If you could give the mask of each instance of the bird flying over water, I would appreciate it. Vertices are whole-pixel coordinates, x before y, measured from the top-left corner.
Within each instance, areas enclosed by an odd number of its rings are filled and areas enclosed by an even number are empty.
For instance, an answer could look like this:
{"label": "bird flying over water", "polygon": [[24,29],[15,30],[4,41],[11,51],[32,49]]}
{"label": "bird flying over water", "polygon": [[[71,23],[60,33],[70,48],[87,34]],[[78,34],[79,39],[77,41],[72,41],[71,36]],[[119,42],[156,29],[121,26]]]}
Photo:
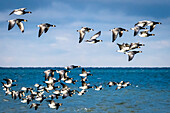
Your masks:
{"label": "bird flying over water", "polygon": [[140,53],[142,53],[142,51],[128,51],[130,52],[126,52],[124,53],[128,55],[128,61],[130,61],[134,58],[135,54]]}

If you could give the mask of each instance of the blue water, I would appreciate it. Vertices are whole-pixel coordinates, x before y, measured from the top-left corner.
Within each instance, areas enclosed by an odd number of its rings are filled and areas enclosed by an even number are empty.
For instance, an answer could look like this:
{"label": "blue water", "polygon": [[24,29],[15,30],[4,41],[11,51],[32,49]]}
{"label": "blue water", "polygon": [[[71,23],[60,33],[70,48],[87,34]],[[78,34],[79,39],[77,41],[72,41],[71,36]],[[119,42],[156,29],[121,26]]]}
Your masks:
{"label": "blue water", "polygon": [[[88,77],[88,82],[92,85],[97,85],[102,84],[104,89],[100,91],[96,91],[93,89],[89,89],[84,96],[73,95],[73,97],[67,97],[65,100],[60,98],[54,101],[64,104],[58,109],[58,112],[68,113],[73,112],[98,112],[103,113],[101,112],[116,113],[168,113],[170,110],[170,89],[169,85],[170,81],[170,68],[85,68],[86,70],[90,70],[93,75]],[[34,87],[35,83],[43,84],[44,79],[44,75],[43,71],[50,69],[64,69],[62,68],[0,68],[0,81],[3,81],[3,78],[9,78],[17,80],[18,86],[11,88],[14,90],[18,90],[22,87]],[[43,101],[41,106],[39,107],[37,111],[29,108],[29,105],[21,103],[19,99],[14,100],[8,95],[6,97],[2,87],[0,89],[0,112],[6,112],[10,113],[17,112],[15,113],[24,112],[56,112],[56,110],[49,108],[46,101]],[[81,72],[81,68],[79,69],[74,69],[70,71],[72,72],[67,75],[79,81],[74,85],[69,83],[68,86],[72,89],[77,89],[81,84],[81,78],[78,76]],[[129,81],[132,85],[120,90],[115,90],[116,86],[110,87],[106,84],[110,81],[114,81],[118,82],[123,81]],[[58,74],[55,74],[55,77],[58,78]]]}

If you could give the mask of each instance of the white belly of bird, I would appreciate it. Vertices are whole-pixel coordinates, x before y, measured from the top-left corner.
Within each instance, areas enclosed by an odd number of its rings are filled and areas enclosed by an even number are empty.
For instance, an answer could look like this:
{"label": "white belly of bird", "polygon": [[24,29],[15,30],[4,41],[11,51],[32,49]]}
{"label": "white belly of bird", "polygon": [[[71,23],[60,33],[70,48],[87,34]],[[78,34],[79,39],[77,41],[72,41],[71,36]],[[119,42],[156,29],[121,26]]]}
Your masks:
{"label": "white belly of bird", "polygon": [[147,34],[143,33],[144,34],[139,34],[140,37],[147,37]]}
{"label": "white belly of bird", "polygon": [[87,77],[86,76],[88,75],[86,74],[79,74],[79,76]]}
{"label": "white belly of bird", "polygon": [[55,104],[48,104],[50,108],[56,109],[54,108],[56,108]]}
{"label": "white belly of bird", "polygon": [[23,12],[21,11],[16,11],[18,12],[14,12],[14,14],[19,15],[23,15]]}

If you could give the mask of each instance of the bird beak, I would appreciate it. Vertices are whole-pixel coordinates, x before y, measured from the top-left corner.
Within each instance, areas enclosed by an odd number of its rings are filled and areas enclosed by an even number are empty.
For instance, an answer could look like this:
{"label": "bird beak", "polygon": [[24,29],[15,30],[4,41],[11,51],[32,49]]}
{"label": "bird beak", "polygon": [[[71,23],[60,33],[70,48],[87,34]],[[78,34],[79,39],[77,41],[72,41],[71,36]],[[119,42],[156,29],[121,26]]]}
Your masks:
{"label": "bird beak", "polygon": [[27,22],[27,20],[24,20],[24,22]]}
{"label": "bird beak", "polygon": [[54,24],[53,27],[56,27]]}
{"label": "bird beak", "polygon": [[152,34],[152,36],[155,36],[155,34]]}
{"label": "bird beak", "polygon": [[31,13],[33,12],[29,12],[27,13]]}

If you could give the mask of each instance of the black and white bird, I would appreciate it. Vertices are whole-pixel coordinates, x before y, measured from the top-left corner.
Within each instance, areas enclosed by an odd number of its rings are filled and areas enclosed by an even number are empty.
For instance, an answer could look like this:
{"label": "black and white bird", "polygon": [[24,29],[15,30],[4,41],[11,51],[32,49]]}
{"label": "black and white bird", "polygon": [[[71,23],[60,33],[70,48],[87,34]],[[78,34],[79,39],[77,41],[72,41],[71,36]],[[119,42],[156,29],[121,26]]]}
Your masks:
{"label": "black and white bird", "polygon": [[134,58],[135,54],[140,53],[142,53],[142,51],[129,51],[124,53],[128,55],[128,61],[130,61]]}
{"label": "black and white bird", "polygon": [[12,11],[9,15],[15,14],[18,15],[23,15],[29,13],[33,13],[29,11],[24,11],[27,9],[25,8],[18,8],[20,9],[16,9]]}
{"label": "black and white bird", "polygon": [[103,89],[102,86],[103,85],[98,86],[94,85],[95,86],[95,90],[98,91]]}
{"label": "black and white bird", "polygon": [[108,83],[109,87],[116,85],[117,83],[113,81],[114,82],[111,81]]}
{"label": "black and white bird", "polygon": [[94,29],[86,27],[83,27],[79,30],[76,31],[79,32],[80,36],[79,37],[79,42],[80,44],[83,40],[85,36],[86,32],[94,31]]}
{"label": "black and white bird", "polygon": [[116,28],[109,30],[112,31],[112,41],[113,43],[116,39],[119,34],[119,37],[122,37],[123,33],[123,31],[124,31],[128,32],[128,30],[120,27],[118,28]]}
{"label": "black and white bird", "polygon": [[24,31],[24,26],[22,22],[22,21],[27,22],[27,20],[23,19],[14,19],[12,20],[8,20],[9,24],[8,25],[8,30],[11,30],[15,25],[16,23],[23,34]]}
{"label": "black and white bird", "polygon": [[67,70],[56,70],[57,73],[59,73],[59,77],[58,81],[62,80],[63,81],[67,80],[68,76],[67,75],[68,72],[71,72]]}
{"label": "black and white bird", "polygon": [[38,37],[40,37],[44,31],[45,34],[46,32],[47,34],[47,32],[49,29],[49,27],[56,27],[56,25],[53,25],[48,23],[44,23],[44,24],[37,25],[38,28],[39,26],[39,30]]}
{"label": "black and white bird", "polygon": [[33,106],[35,109],[36,110],[39,108],[37,107],[41,105],[42,104],[32,103],[30,106],[30,110]]}
{"label": "black and white bird", "polygon": [[136,26],[133,28],[129,28],[132,30],[134,30],[134,36],[136,36],[139,32],[139,31],[143,29],[148,29],[140,26]]}
{"label": "black and white bird", "polygon": [[70,65],[70,66],[65,67],[65,69],[69,70],[81,67],[81,66],[74,65]]}
{"label": "black and white bird", "polygon": [[147,21],[147,26],[150,26],[150,32],[152,32],[152,31],[156,26],[158,24],[163,24],[161,22],[149,21]]}
{"label": "black and white bird", "polygon": [[87,93],[87,91],[83,89],[83,90],[80,91],[76,90],[76,92],[77,92],[79,96],[81,96],[85,94],[86,91]]}
{"label": "black and white bird", "polygon": [[118,45],[120,50],[117,50],[117,52],[124,52],[122,53],[129,51],[130,49],[130,45],[126,43],[121,44],[117,43],[117,45]]}
{"label": "black and white bird", "polygon": [[91,72],[90,71],[86,71],[83,67],[82,69],[82,73],[80,74],[79,75],[79,76],[86,77],[90,75],[91,76],[93,75],[89,73]]}
{"label": "black and white bird", "polygon": [[61,107],[62,103],[57,103],[53,100],[47,100],[45,101],[49,102],[48,106],[53,109],[54,109],[58,110],[59,108],[60,105]]}
{"label": "black and white bird", "polygon": [[150,30],[144,30],[146,31],[141,31],[139,35],[140,37],[144,37],[155,36],[155,34],[151,34],[147,32]]}
{"label": "black and white bird", "polygon": [[90,39],[85,41],[85,42],[92,43],[102,42],[102,40],[97,40],[97,38],[101,35],[101,31],[98,32],[91,37]]}

